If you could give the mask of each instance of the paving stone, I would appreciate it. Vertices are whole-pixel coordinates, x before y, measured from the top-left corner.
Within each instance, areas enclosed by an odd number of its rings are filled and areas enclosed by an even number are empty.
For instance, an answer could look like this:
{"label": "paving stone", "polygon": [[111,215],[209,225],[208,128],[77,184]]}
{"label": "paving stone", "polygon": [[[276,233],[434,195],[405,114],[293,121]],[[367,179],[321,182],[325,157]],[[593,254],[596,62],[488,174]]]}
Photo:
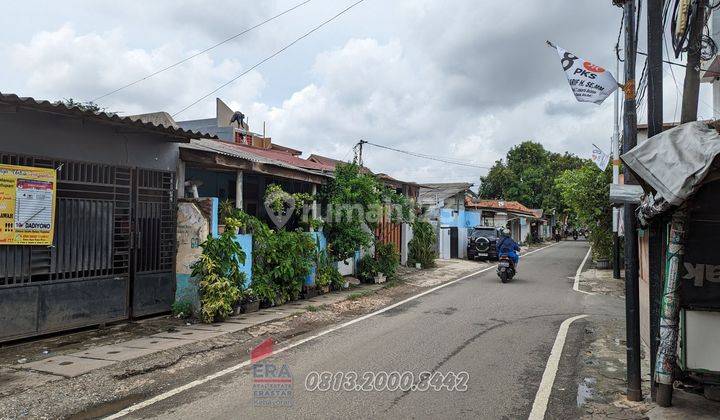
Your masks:
{"label": "paving stone", "polygon": [[204,340],[226,334],[226,332],[220,331],[208,331],[196,329],[182,328],[171,332],[163,332],[149,336],[152,338],[161,338],[181,340],[192,341]]}
{"label": "paving stone", "polygon": [[57,356],[17,366],[21,368],[36,370],[66,377],[75,377],[97,369],[105,367],[114,364],[114,361],[103,360],[83,358],[67,355],[62,356]]}
{"label": "paving stone", "polygon": [[105,346],[100,346],[83,351],[71,354],[73,356],[88,358],[116,361],[123,361],[137,358],[157,352],[153,349],[135,348],[127,347],[120,345],[109,345]]}
{"label": "paving stone", "polygon": [[174,348],[187,344],[190,341],[186,340],[152,337],[147,337],[145,338],[140,338],[117,344],[125,347],[147,349],[158,351]]}
{"label": "paving stone", "polygon": [[235,332],[243,329],[247,328],[252,325],[246,322],[237,323],[229,322],[222,322],[224,323],[204,324],[196,324],[186,327],[189,329],[195,329],[205,331],[217,331],[229,333]]}

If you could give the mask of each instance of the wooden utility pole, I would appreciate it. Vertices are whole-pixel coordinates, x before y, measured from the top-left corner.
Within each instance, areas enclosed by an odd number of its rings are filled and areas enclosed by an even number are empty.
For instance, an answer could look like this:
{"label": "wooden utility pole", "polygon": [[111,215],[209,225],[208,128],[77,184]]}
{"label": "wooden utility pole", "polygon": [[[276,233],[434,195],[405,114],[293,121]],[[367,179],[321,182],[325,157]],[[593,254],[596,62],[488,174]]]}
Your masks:
{"label": "wooden utility pole", "polygon": [[[637,223],[635,212],[637,206],[632,204],[625,204],[624,208],[625,268],[626,318],[627,386],[627,398],[631,401],[642,401],[641,383],[639,290],[638,238],[637,233]],[[624,13],[625,47],[625,60],[624,64],[625,76],[624,93],[625,91],[623,129],[623,155],[636,146],[637,138],[636,87],[635,81],[636,61],[635,12],[636,14],[635,0],[626,0],[623,6]],[[624,171],[624,183],[636,185],[636,181],[625,164]]]}
{"label": "wooden utility pole", "polygon": [[687,62],[684,82],[681,115],[681,123],[696,121],[697,117],[700,81],[701,41],[705,19],[705,11],[708,0],[697,0],[696,5],[697,9],[694,17],[694,21],[688,23],[690,27],[688,42]]}
{"label": "wooden utility pole", "polygon": [[[648,71],[647,80],[648,139],[662,132],[663,122],[663,29],[663,18],[662,13],[664,0],[648,0],[647,7],[647,67]],[[652,220],[649,227],[648,249],[649,277],[650,336],[651,398],[655,399],[657,389],[654,383],[655,364],[660,337],[659,332],[659,321],[663,284],[662,280],[663,246],[663,237],[662,220]]]}

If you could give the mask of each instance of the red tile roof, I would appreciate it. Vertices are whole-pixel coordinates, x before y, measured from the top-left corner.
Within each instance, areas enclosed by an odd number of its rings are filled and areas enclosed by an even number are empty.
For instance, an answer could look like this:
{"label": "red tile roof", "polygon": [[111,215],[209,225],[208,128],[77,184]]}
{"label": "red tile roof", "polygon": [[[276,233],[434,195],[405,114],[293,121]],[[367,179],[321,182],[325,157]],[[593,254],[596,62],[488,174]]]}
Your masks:
{"label": "red tile roof", "polygon": [[493,200],[481,199],[474,201],[468,197],[466,200],[465,206],[471,208],[490,209],[488,210],[507,211],[525,214],[529,216],[536,217],[535,213],[533,211],[522,204],[516,201]]}
{"label": "red tile roof", "polygon": [[279,149],[267,149],[234,143],[233,146],[238,148],[243,151],[265,157],[271,159],[278,160],[301,168],[322,171],[332,171],[334,166],[330,167],[327,165],[307,160],[295,155],[291,152]]}

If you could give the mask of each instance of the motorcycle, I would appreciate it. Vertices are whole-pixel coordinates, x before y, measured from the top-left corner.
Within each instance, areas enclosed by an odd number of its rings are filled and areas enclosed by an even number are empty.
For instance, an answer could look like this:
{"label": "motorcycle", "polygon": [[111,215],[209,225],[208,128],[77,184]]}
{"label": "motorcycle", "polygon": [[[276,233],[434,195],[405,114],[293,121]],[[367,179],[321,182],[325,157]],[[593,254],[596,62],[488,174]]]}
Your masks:
{"label": "motorcycle", "polygon": [[575,241],[578,240],[578,236],[579,236],[577,231],[574,231],[572,237],[573,235],[573,238]]}
{"label": "motorcycle", "polygon": [[507,256],[500,256],[497,269],[497,273],[502,283],[505,283],[512,279],[516,273],[515,265],[512,259]]}

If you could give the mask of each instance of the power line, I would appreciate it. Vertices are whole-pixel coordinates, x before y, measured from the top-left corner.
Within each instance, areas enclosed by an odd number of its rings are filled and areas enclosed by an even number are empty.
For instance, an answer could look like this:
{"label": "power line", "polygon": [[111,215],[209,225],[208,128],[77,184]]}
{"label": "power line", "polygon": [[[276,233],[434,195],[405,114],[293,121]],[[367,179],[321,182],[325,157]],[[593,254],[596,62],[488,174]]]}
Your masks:
{"label": "power line", "polygon": [[249,32],[274,20],[308,3],[313,0],[306,0],[257,24],[229,37],[224,40],[204,49],[181,60],[127,84],[120,87],[107,93],[90,100],[90,102],[95,102],[148,79],[173,68],[209,51],[214,49]]}
{"label": "power line", "polygon": [[452,158],[445,158],[413,152],[390,147],[377,144],[372,142],[364,141],[364,144],[368,144],[376,147],[393,151],[417,157],[441,162],[451,164],[462,166],[484,169],[492,169],[488,166],[479,165],[464,161],[456,160]]}
{"label": "power line", "polygon": [[299,37],[290,43],[281,48],[269,56],[263,59],[248,69],[237,76],[224,83],[217,88],[201,97],[172,115],[173,118],[215,93],[247,74],[251,71],[288,49],[295,44],[302,40],[331,22],[359,4],[366,0],[359,0],[339,12],[333,16]]}

